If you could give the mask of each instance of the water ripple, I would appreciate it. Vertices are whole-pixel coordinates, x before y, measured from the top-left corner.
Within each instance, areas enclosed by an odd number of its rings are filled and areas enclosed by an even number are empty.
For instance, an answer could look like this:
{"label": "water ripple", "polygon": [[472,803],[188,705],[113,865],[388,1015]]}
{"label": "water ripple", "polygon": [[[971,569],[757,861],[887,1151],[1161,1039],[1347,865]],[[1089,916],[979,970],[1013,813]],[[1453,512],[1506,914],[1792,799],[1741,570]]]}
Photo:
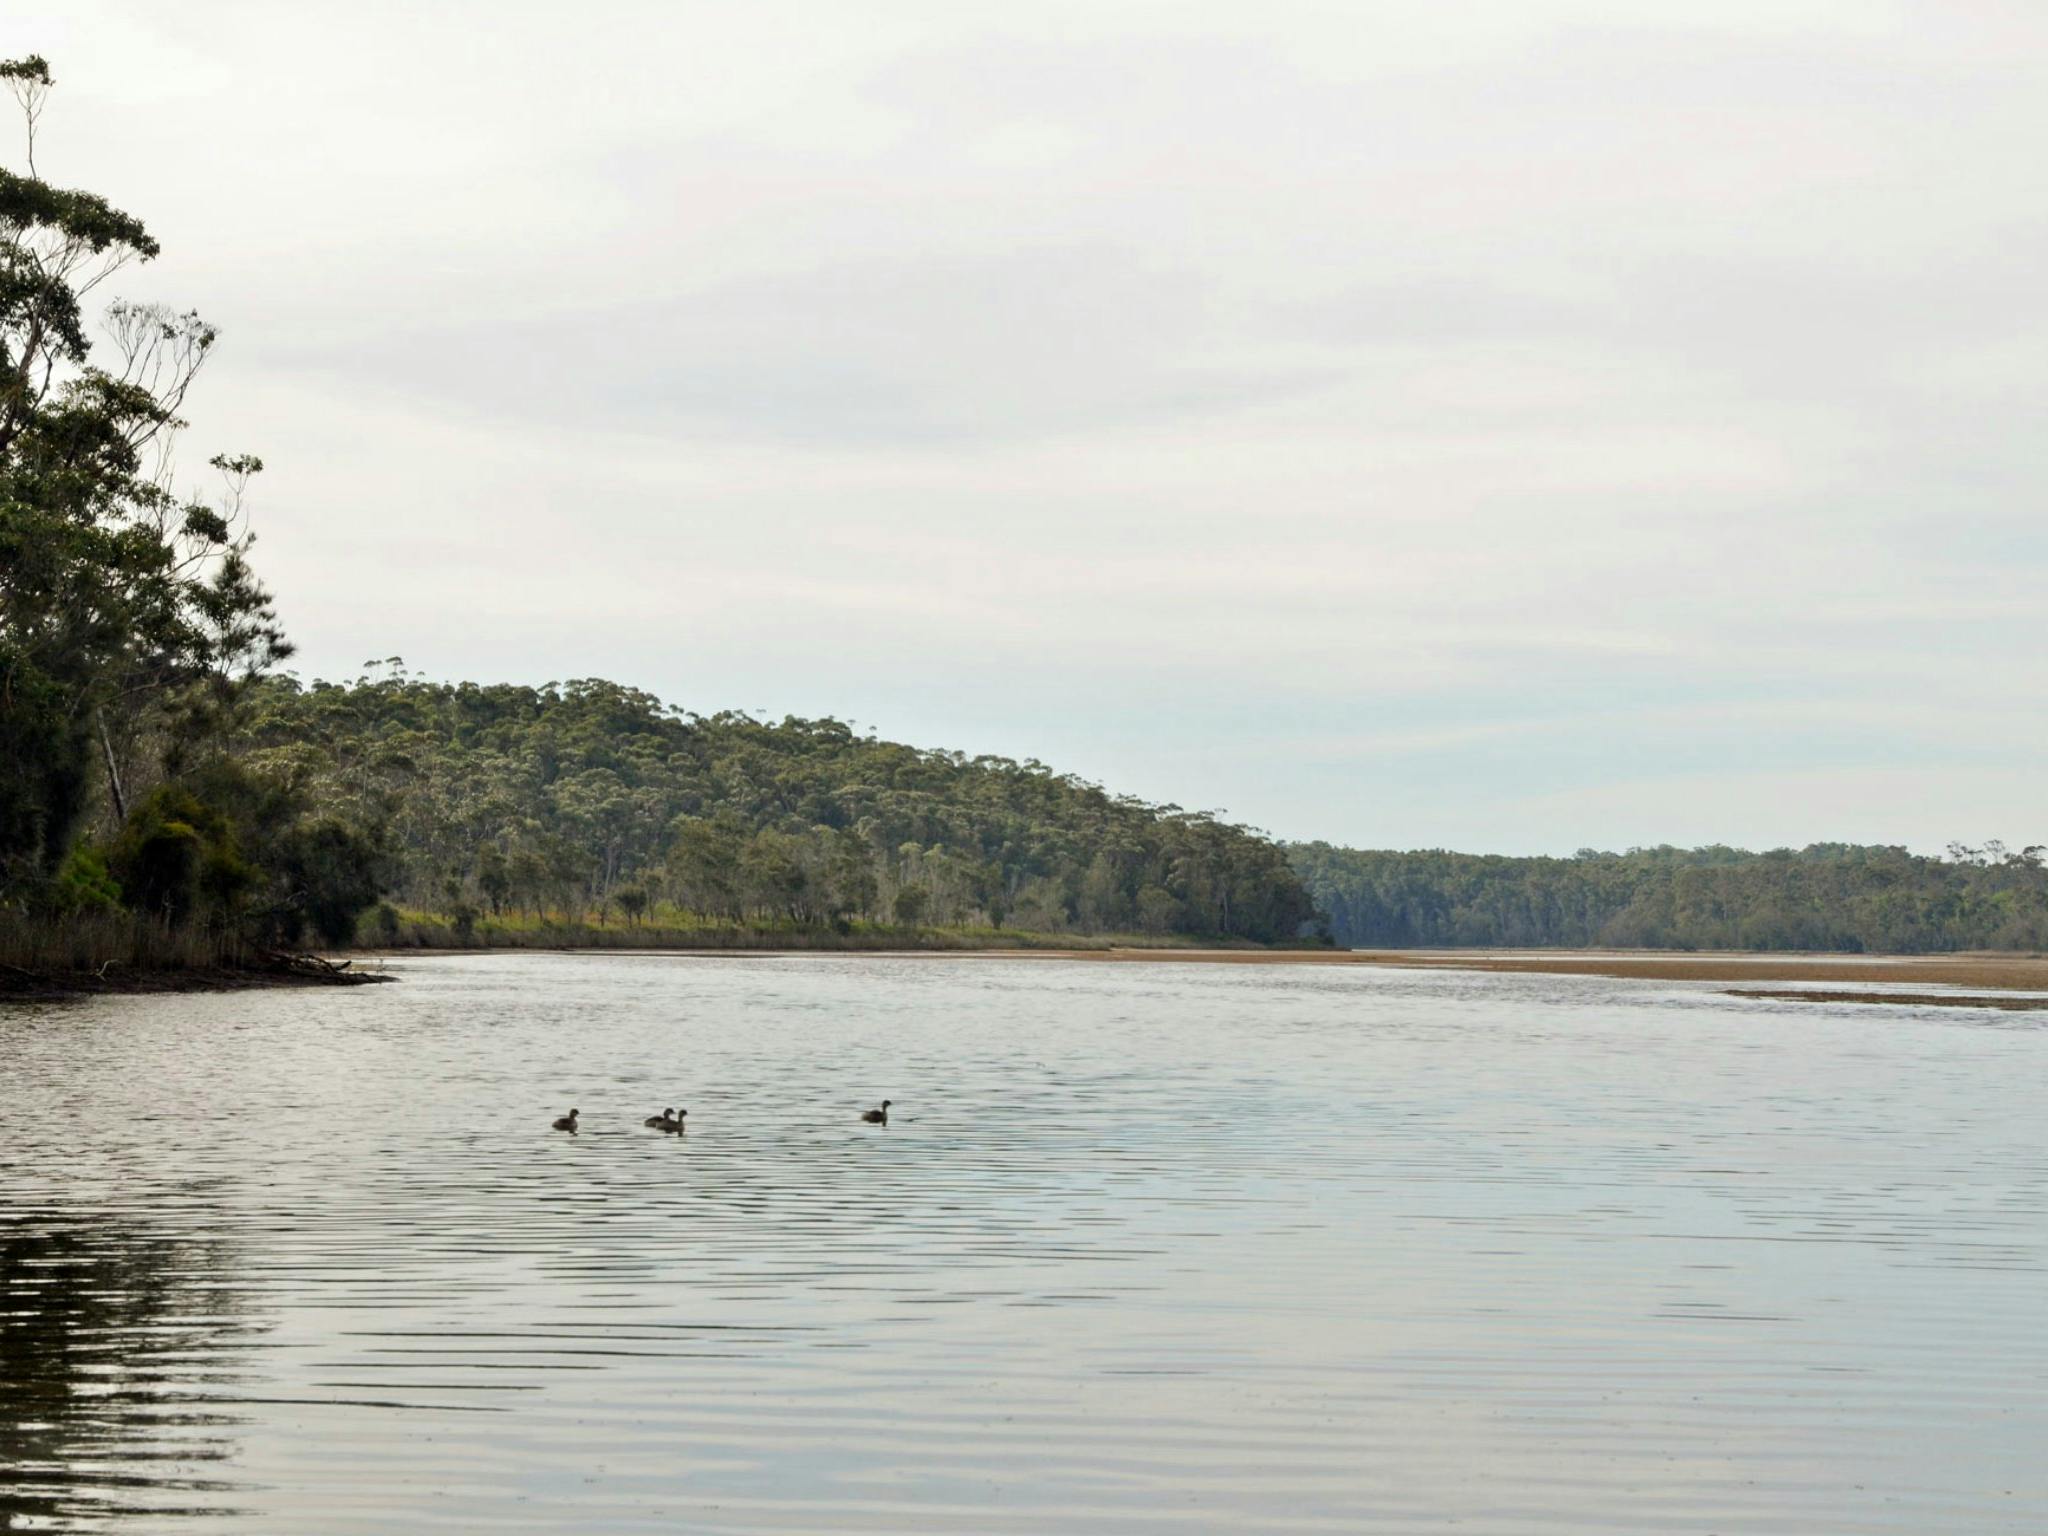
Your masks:
{"label": "water ripple", "polygon": [[[2036,1532],[2048,1527],[2048,1140],[2038,1108],[2048,1031],[1968,1009],[1767,1001],[1657,982],[1361,969],[1091,966],[1005,960],[530,956],[422,959],[398,988],[49,1004],[0,1010],[0,1523],[20,1529],[347,1533],[416,1530],[1159,1532]],[[638,1123],[668,1103],[691,1110],[681,1138]],[[886,1129],[854,1119],[882,1096],[896,1100]],[[546,1126],[572,1103],[586,1122],[573,1138]]]}

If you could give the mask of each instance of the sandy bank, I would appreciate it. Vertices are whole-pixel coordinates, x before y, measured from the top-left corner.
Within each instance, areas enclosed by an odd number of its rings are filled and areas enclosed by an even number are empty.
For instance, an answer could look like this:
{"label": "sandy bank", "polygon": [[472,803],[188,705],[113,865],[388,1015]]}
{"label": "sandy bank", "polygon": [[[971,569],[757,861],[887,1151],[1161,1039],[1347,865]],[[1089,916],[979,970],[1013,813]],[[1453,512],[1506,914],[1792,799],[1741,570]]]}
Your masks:
{"label": "sandy bank", "polygon": [[[1803,982],[1823,985],[1880,983],[2048,993],[2048,955],[1983,953],[1930,956],[1887,956],[1830,954],[1579,951],[1252,949],[1116,947],[1090,948],[923,948],[838,950],[654,947],[630,950],[588,950],[571,947],[553,952],[618,956],[756,959],[799,958],[938,960],[973,959],[1120,964],[1335,965],[1613,977],[1627,979],[1744,983]],[[378,959],[399,960],[415,954],[537,953],[547,950],[519,948],[377,952]]]}
{"label": "sandy bank", "polygon": [[1935,985],[1988,990],[2048,991],[2048,956],[2027,954],[1965,954],[1930,956],[1582,951],[1328,951],[1158,950],[1120,948],[1101,951],[1005,951],[1004,958],[1065,959],[1103,963],[1345,964],[1387,967],[1611,977],[1669,981],[1868,983]]}

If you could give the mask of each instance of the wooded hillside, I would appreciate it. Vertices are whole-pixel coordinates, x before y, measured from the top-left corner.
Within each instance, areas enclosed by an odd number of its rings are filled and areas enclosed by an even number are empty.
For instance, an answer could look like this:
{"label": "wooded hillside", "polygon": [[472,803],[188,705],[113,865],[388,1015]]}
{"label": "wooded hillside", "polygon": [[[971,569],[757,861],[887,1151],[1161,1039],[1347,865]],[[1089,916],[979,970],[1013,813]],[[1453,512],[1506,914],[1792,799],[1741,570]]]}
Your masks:
{"label": "wooded hillside", "polygon": [[1977,849],[1953,844],[1946,858],[1919,856],[1897,847],[1828,844],[1758,853],[1728,847],[1635,849],[1625,853],[1582,852],[1570,858],[1480,856],[1435,850],[1407,852],[1345,849],[1318,842],[1291,846],[1290,856],[1340,944],[1353,947],[1506,946],[1585,946],[1913,952],[2048,948],[2048,875],[2039,846],[2012,852],[1996,842]]}
{"label": "wooded hillside", "polygon": [[1313,905],[1277,844],[1211,816],[1115,795],[1037,763],[919,748],[858,734],[837,719],[761,721],[737,712],[696,717],[635,689],[593,679],[541,687],[437,683],[389,671],[339,686],[266,678],[247,697],[236,751],[255,773],[283,780],[347,824],[380,835],[388,857],[387,886],[397,902],[437,910],[545,910],[633,919],[658,903],[729,922],[975,924],[1048,932],[1186,934],[1268,942],[1293,940],[1313,918]]}

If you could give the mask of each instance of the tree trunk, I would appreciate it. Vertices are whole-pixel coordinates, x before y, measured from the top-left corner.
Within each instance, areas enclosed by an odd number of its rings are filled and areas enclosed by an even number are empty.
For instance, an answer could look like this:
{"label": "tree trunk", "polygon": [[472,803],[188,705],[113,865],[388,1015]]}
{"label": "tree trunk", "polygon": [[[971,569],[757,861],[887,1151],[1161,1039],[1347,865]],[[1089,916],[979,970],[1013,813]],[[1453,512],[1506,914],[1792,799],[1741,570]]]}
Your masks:
{"label": "tree trunk", "polygon": [[113,747],[105,723],[103,710],[95,710],[95,721],[103,751],[110,797],[118,824],[125,823],[127,812],[126,800]]}

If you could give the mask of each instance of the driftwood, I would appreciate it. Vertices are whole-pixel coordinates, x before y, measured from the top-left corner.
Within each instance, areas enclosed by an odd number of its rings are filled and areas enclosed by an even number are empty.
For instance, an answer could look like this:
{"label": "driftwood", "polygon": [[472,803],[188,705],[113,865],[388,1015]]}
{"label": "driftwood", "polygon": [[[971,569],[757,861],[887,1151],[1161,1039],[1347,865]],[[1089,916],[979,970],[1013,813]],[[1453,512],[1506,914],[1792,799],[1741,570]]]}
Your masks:
{"label": "driftwood", "polygon": [[353,960],[346,960],[336,963],[314,953],[263,949],[256,952],[257,968],[278,973],[346,984],[379,981],[390,979],[380,975],[352,972]]}

